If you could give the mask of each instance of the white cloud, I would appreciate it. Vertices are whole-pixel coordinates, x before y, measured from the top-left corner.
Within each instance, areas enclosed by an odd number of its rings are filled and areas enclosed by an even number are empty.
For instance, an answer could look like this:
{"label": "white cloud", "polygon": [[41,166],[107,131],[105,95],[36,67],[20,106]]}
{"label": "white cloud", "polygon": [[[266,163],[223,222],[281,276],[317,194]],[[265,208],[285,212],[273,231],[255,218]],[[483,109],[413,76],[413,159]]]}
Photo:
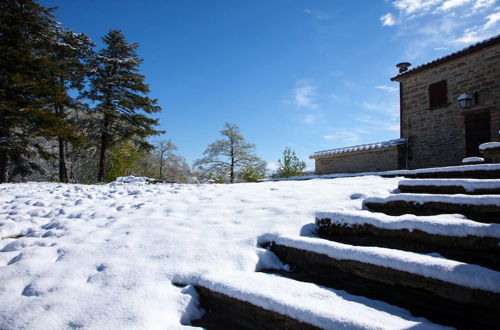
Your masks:
{"label": "white cloud", "polygon": [[431,10],[435,5],[443,1],[441,0],[397,0],[393,2],[394,6],[405,14],[407,15],[418,14]]}
{"label": "white cloud", "polygon": [[368,110],[375,111],[380,113],[392,115],[396,115],[399,114],[399,105],[398,103],[388,102],[387,101],[376,103],[367,102],[365,101],[360,105],[364,108]]}
{"label": "white cloud", "polygon": [[356,130],[350,129],[337,129],[333,131],[328,135],[323,136],[324,140],[337,141],[344,143],[358,143],[360,140],[360,134]]}
{"label": "white cloud", "polygon": [[394,17],[393,17],[392,13],[388,13],[380,17],[380,19],[382,23],[383,26],[393,26],[395,23]]}
{"label": "white cloud", "polygon": [[464,44],[478,42],[500,33],[500,8],[497,8],[497,11],[487,16],[486,16],[484,24],[480,25],[476,25],[472,27],[465,30],[461,36],[455,39],[455,43]]}
{"label": "white cloud", "polygon": [[474,2],[473,9],[475,10],[479,10],[479,9],[487,7],[491,7],[497,0],[477,0],[475,1]]}
{"label": "white cloud", "polygon": [[439,8],[438,6],[438,10],[442,11],[446,11],[454,8],[459,7],[463,5],[471,2],[471,0],[446,0]]}
{"label": "white cloud", "polygon": [[326,20],[330,18],[330,15],[325,12],[308,8],[304,9],[304,12],[309,15],[318,20]]}
{"label": "white cloud", "polygon": [[383,18],[392,16],[396,34],[400,38],[405,38],[405,60],[414,61],[429,60],[429,55],[434,56],[430,51],[447,49],[451,51],[458,50],[468,44],[480,41],[496,35],[500,34],[500,0],[391,0],[393,10],[381,17],[382,25],[386,25]]}
{"label": "white cloud", "polygon": [[305,115],[302,121],[307,124],[312,124],[316,122],[316,116],[314,115],[308,114],[310,115]]}
{"label": "white cloud", "polygon": [[486,17],[487,21],[484,25],[483,28],[484,29],[489,29],[495,26],[500,20],[500,10],[498,10],[498,11],[494,13],[489,15]]}
{"label": "white cloud", "polygon": [[300,80],[296,82],[297,87],[294,90],[293,102],[297,108],[314,109],[318,107],[318,105],[315,101],[316,91],[316,87],[306,80]]}
{"label": "white cloud", "polygon": [[367,124],[371,125],[372,129],[385,131],[398,132],[400,131],[400,127],[399,118],[397,117],[391,118],[393,119],[387,120],[378,119],[368,116],[364,116],[366,117],[360,117],[356,119],[358,121]]}
{"label": "white cloud", "polygon": [[400,89],[398,87],[385,85],[378,85],[380,86],[375,86],[376,90],[377,89],[385,90],[391,92],[396,92]]}

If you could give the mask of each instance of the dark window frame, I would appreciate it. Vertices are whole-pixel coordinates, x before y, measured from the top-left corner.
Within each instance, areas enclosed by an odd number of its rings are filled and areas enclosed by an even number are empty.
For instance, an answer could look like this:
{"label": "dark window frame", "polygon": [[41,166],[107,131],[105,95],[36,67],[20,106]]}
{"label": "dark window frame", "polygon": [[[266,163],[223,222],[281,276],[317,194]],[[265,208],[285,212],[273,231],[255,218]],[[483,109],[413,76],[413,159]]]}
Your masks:
{"label": "dark window frame", "polygon": [[448,95],[447,80],[442,80],[428,85],[428,103],[429,109],[434,109],[443,107],[449,105],[448,99]]}

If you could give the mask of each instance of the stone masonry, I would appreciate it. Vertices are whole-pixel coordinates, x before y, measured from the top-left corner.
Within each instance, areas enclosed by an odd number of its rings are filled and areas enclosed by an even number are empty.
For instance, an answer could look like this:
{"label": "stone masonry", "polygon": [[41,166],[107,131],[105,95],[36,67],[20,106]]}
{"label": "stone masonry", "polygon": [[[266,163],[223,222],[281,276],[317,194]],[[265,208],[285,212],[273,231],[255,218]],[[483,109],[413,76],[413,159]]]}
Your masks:
{"label": "stone masonry", "polygon": [[[465,156],[466,135],[465,130],[465,118],[469,115],[481,113],[489,113],[491,141],[499,141],[500,119],[500,35],[488,41],[465,49],[459,52],[398,75],[390,80],[400,82],[401,114],[401,137],[409,139],[408,168],[418,168],[440,166],[459,165]],[[428,89],[429,85],[443,80],[447,81],[447,95],[448,103],[442,106],[434,108],[429,108]],[[477,103],[473,100],[471,109],[461,110],[456,99],[462,93],[477,93]]]}
{"label": "stone masonry", "polygon": [[314,156],[315,162],[315,174],[344,173],[348,173],[369,172],[394,170],[404,168],[405,156],[405,145],[399,145],[373,149],[364,150],[321,156]]}

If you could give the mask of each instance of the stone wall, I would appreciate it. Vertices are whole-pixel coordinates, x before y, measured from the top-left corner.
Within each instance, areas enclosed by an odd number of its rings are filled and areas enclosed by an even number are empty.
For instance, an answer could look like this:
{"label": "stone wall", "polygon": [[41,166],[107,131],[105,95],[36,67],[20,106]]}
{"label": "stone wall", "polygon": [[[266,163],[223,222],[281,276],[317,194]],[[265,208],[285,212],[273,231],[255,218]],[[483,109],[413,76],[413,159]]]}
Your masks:
{"label": "stone wall", "polygon": [[[400,82],[401,104],[401,137],[409,139],[409,149],[408,162],[409,168],[416,168],[455,165],[459,165],[465,156],[465,115],[483,112],[490,112],[490,129],[491,141],[499,141],[500,117],[500,42],[487,47],[437,65],[413,73],[409,72],[393,79]],[[428,92],[428,85],[442,80],[447,80],[447,88],[448,104],[434,109],[429,109]],[[473,100],[473,107],[468,110],[461,110],[456,100],[459,95],[465,92],[471,93],[478,92],[478,105]]]}
{"label": "stone wall", "polygon": [[319,157],[315,157],[315,174],[346,173],[371,172],[393,170],[399,169],[405,167],[405,146],[394,146],[383,148],[357,151],[353,152],[343,153]]}

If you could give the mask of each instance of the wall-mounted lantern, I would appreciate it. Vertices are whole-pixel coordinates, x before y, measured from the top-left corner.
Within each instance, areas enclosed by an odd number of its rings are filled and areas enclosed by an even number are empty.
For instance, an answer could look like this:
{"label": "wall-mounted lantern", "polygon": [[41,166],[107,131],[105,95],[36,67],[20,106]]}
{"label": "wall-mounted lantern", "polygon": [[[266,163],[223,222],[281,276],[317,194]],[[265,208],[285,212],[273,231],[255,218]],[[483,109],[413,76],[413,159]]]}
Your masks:
{"label": "wall-mounted lantern", "polygon": [[469,93],[464,93],[458,96],[457,100],[461,109],[467,109],[471,108],[472,103],[473,95]]}

